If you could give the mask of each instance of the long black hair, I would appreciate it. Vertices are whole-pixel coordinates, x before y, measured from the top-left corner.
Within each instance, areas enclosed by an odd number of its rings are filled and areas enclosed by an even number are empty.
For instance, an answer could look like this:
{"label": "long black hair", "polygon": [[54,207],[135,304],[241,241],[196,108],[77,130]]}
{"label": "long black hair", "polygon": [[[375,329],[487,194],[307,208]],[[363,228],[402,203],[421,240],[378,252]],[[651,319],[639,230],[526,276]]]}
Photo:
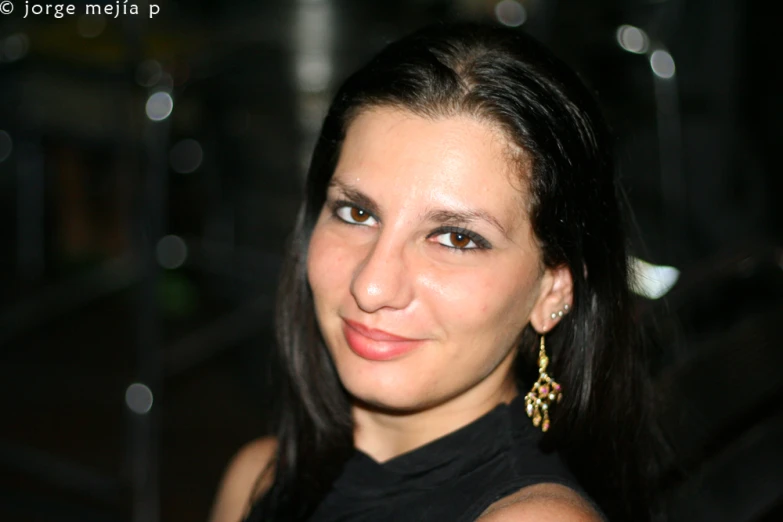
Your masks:
{"label": "long black hair", "polygon": [[[340,382],[317,325],[306,270],[307,248],[349,125],[360,112],[377,107],[394,107],[428,118],[469,114],[501,129],[511,142],[525,151],[532,162],[518,173],[528,186],[531,197],[528,212],[546,267],[568,266],[573,279],[573,308],[547,337],[551,372],[567,391],[541,444],[560,452],[583,486],[612,520],[647,520],[650,516],[655,439],[650,422],[648,380],[633,325],[625,236],[613,161],[613,143],[596,101],[574,72],[533,39],[516,30],[469,24],[436,24],[388,45],[370,62],[346,80],[337,93],[325,119],[313,154],[303,200],[284,265],[276,319],[283,378],[283,402],[277,435],[278,455],[266,472],[274,474],[270,487],[250,515],[253,520],[305,520],[327,493],[353,449],[353,430],[349,397]],[[536,366],[536,334],[528,324],[523,333],[515,368],[519,389],[529,388]]]}

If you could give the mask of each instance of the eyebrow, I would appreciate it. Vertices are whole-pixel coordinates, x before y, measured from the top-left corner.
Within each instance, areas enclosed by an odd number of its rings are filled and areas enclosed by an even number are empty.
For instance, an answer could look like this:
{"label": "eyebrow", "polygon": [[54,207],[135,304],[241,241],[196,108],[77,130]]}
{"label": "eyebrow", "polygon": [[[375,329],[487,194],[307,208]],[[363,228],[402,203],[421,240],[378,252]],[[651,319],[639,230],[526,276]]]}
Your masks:
{"label": "eyebrow", "polygon": [[352,187],[333,177],[329,183],[328,188],[335,187],[348,199],[360,206],[371,214],[376,215],[380,214],[379,207],[374,200],[360,191]]}
{"label": "eyebrow", "polygon": [[[425,215],[425,219],[443,224],[467,224],[482,220],[487,222],[492,225],[502,233],[505,238],[510,240],[510,237],[505,227],[493,216],[489,213],[481,209],[461,210],[436,209],[430,211]],[[356,189],[333,177],[329,183],[329,188],[333,187],[338,189],[348,199],[360,206],[365,210],[372,214],[377,216],[379,213],[379,207],[375,201],[367,195]]]}

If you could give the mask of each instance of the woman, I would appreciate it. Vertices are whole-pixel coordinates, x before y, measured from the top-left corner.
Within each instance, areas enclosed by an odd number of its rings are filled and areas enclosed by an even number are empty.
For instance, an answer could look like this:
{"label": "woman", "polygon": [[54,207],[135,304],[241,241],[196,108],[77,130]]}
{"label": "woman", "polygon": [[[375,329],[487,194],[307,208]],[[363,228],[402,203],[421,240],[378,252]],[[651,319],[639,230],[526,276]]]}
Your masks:
{"label": "woman", "polygon": [[242,450],[229,467],[214,509],[213,521],[288,521],[479,520],[483,522],[529,520],[643,520],[649,518],[652,438],[648,444],[647,386],[632,328],[625,244],[614,179],[611,141],[596,104],[575,74],[534,41],[517,31],[472,25],[441,25],[427,28],[390,45],[342,85],[328,113],[315,150],[281,288],[277,322],[285,378],[284,405],[276,437],[255,442]]}

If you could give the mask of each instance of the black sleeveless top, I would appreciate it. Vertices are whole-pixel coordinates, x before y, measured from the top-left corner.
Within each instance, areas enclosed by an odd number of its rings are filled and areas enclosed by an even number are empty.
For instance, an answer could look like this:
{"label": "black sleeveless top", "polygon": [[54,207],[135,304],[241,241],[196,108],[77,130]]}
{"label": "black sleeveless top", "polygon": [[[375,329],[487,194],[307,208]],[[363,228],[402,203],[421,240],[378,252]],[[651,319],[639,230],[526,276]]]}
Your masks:
{"label": "black sleeveless top", "polygon": [[537,447],[542,433],[533,426],[524,409],[524,398],[520,394],[509,405],[501,404],[480,418],[458,430],[383,463],[379,463],[357,449],[327,495],[308,522],[407,522],[430,521],[466,522],[473,521],[494,502],[527,486],[540,483],[558,483],[574,489],[600,511],[588,497],[556,453],[545,454]]}

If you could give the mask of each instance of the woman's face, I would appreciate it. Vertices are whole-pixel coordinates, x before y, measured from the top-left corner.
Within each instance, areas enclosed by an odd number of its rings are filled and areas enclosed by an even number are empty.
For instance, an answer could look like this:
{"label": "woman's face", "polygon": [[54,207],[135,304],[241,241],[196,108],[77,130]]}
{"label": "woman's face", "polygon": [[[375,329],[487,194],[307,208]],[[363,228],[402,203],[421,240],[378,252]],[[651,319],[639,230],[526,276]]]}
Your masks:
{"label": "woman's face", "polygon": [[419,410],[469,393],[492,393],[491,387],[508,386],[517,340],[539,298],[543,270],[526,211],[527,201],[503,136],[490,125],[468,117],[427,119],[399,110],[380,108],[362,112],[349,126],[338,163],[309,245],[308,272],[318,323],[343,385],[353,396],[376,407],[395,410]]}

